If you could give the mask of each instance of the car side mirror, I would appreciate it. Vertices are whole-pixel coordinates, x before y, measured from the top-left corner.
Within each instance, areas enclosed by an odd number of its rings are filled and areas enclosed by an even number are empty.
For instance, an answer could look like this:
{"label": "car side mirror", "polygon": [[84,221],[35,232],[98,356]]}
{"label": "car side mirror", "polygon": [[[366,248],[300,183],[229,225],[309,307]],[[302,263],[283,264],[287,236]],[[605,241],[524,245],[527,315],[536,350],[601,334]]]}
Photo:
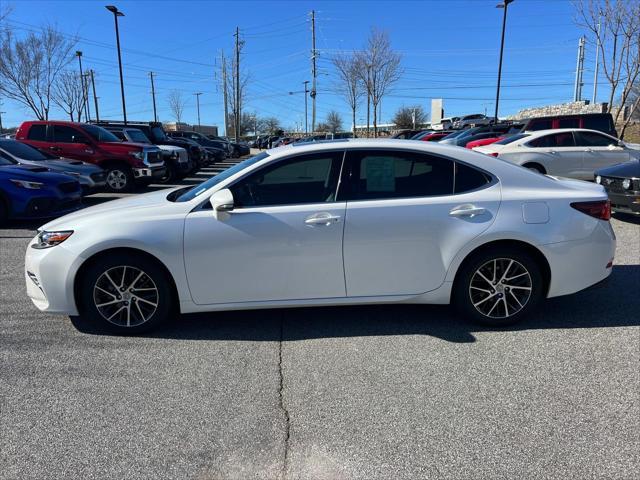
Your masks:
{"label": "car side mirror", "polygon": [[234,208],[234,200],[232,192],[228,189],[224,189],[216,192],[210,197],[209,201],[212,207],[214,214],[215,218],[219,220],[225,218],[225,215],[228,215]]}

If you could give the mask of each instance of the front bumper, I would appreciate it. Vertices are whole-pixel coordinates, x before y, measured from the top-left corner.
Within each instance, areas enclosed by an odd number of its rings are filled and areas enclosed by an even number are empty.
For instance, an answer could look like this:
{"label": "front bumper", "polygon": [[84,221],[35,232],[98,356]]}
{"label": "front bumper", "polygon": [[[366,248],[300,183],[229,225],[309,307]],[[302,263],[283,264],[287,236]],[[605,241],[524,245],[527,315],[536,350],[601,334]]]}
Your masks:
{"label": "front bumper", "polygon": [[39,250],[31,247],[36,241],[35,237],[28,245],[25,257],[25,278],[27,294],[38,309],[46,312],[73,315],[77,315],[78,313],[74,298],[73,278],[84,259],[73,254],[60,245],[46,249]]}
{"label": "front bumper", "polygon": [[158,179],[163,177],[166,173],[166,168],[163,164],[159,166],[154,166],[142,168],[134,168],[133,170],[134,178],[137,180],[145,180],[150,181],[154,179]]}
{"label": "front bumper", "polygon": [[630,192],[627,194],[607,192],[611,203],[612,210],[616,212],[625,213],[636,215],[640,215],[640,192]]}

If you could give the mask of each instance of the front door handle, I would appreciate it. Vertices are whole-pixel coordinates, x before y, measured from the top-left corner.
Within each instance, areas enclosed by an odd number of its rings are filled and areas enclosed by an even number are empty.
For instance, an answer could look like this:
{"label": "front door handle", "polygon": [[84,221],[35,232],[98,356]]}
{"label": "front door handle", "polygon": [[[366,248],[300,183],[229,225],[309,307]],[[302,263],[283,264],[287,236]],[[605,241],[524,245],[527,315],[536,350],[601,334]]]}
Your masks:
{"label": "front door handle", "polygon": [[321,225],[328,226],[332,224],[340,222],[341,217],[333,215],[327,212],[321,212],[308,216],[304,221],[305,224],[311,226],[317,225]]}
{"label": "front door handle", "polygon": [[486,213],[486,209],[481,207],[477,207],[472,204],[466,204],[455,207],[449,211],[449,215],[453,217],[470,217],[472,218],[478,215],[482,215],[482,214]]}

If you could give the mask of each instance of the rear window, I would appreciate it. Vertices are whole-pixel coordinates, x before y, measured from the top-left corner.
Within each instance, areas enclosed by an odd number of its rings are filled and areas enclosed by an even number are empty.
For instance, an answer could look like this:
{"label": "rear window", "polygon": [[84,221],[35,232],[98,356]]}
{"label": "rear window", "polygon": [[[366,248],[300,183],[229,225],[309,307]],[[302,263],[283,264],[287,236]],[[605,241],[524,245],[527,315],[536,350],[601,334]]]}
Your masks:
{"label": "rear window", "polygon": [[32,124],[29,129],[27,136],[27,139],[39,141],[46,141],[46,124]]}
{"label": "rear window", "polygon": [[496,145],[506,145],[526,137],[530,135],[527,134],[515,134],[517,135],[512,135],[495,142]]}
{"label": "rear window", "polygon": [[478,189],[486,185],[492,181],[491,177],[483,172],[467,165],[462,163],[455,162],[454,193],[462,193]]}
{"label": "rear window", "polygon": [[549,129],[553,128],[552,121],[551,119],[547,120],[535,120],[529,123],[527,127],[526,126],[526,130],[531,131],[533,131]]}
{"label": "rear window", "polygon": [[613,131],[611,117],[604,115],[602,116],[591,116],[583,118],[583,128],[587,129],[596,130],[604,132],[609,132]]}

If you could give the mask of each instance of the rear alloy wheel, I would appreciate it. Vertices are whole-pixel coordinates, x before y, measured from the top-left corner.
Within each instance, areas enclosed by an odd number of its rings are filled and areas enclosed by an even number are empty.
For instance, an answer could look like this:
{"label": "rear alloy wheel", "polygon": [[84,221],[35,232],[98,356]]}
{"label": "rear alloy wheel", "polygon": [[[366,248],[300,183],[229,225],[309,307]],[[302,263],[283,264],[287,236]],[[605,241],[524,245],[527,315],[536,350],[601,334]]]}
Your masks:
{"label": "rear alloy wheel", "polygon": [[81,289],[81,316],[113,332],[127,334],[148,331],[167,320],[170,315],[173,297],[166,274],[159,266],[144,257],[136,258],[132,255],[117,255],[102,258],[90,266],[82,280]]}
{"label": "rear alloy wheel", "polygon": [[456,282],[454,294],[456,305],[465,315],[480,323],[493,326],[502,326],[515,323],[531,313],[543,297],[543,278],[536,263],[528,254],[509,249],[508,251],[489,251],[476,256],[464,265]]}
{"label": "rear alloy wheel", "polygon": [[108,167],[106,177],[106,186],[109,191],[117,193],[129,192],[133,190],[134,180],[131,170],[125,167],[116,166],[114,167]]}

